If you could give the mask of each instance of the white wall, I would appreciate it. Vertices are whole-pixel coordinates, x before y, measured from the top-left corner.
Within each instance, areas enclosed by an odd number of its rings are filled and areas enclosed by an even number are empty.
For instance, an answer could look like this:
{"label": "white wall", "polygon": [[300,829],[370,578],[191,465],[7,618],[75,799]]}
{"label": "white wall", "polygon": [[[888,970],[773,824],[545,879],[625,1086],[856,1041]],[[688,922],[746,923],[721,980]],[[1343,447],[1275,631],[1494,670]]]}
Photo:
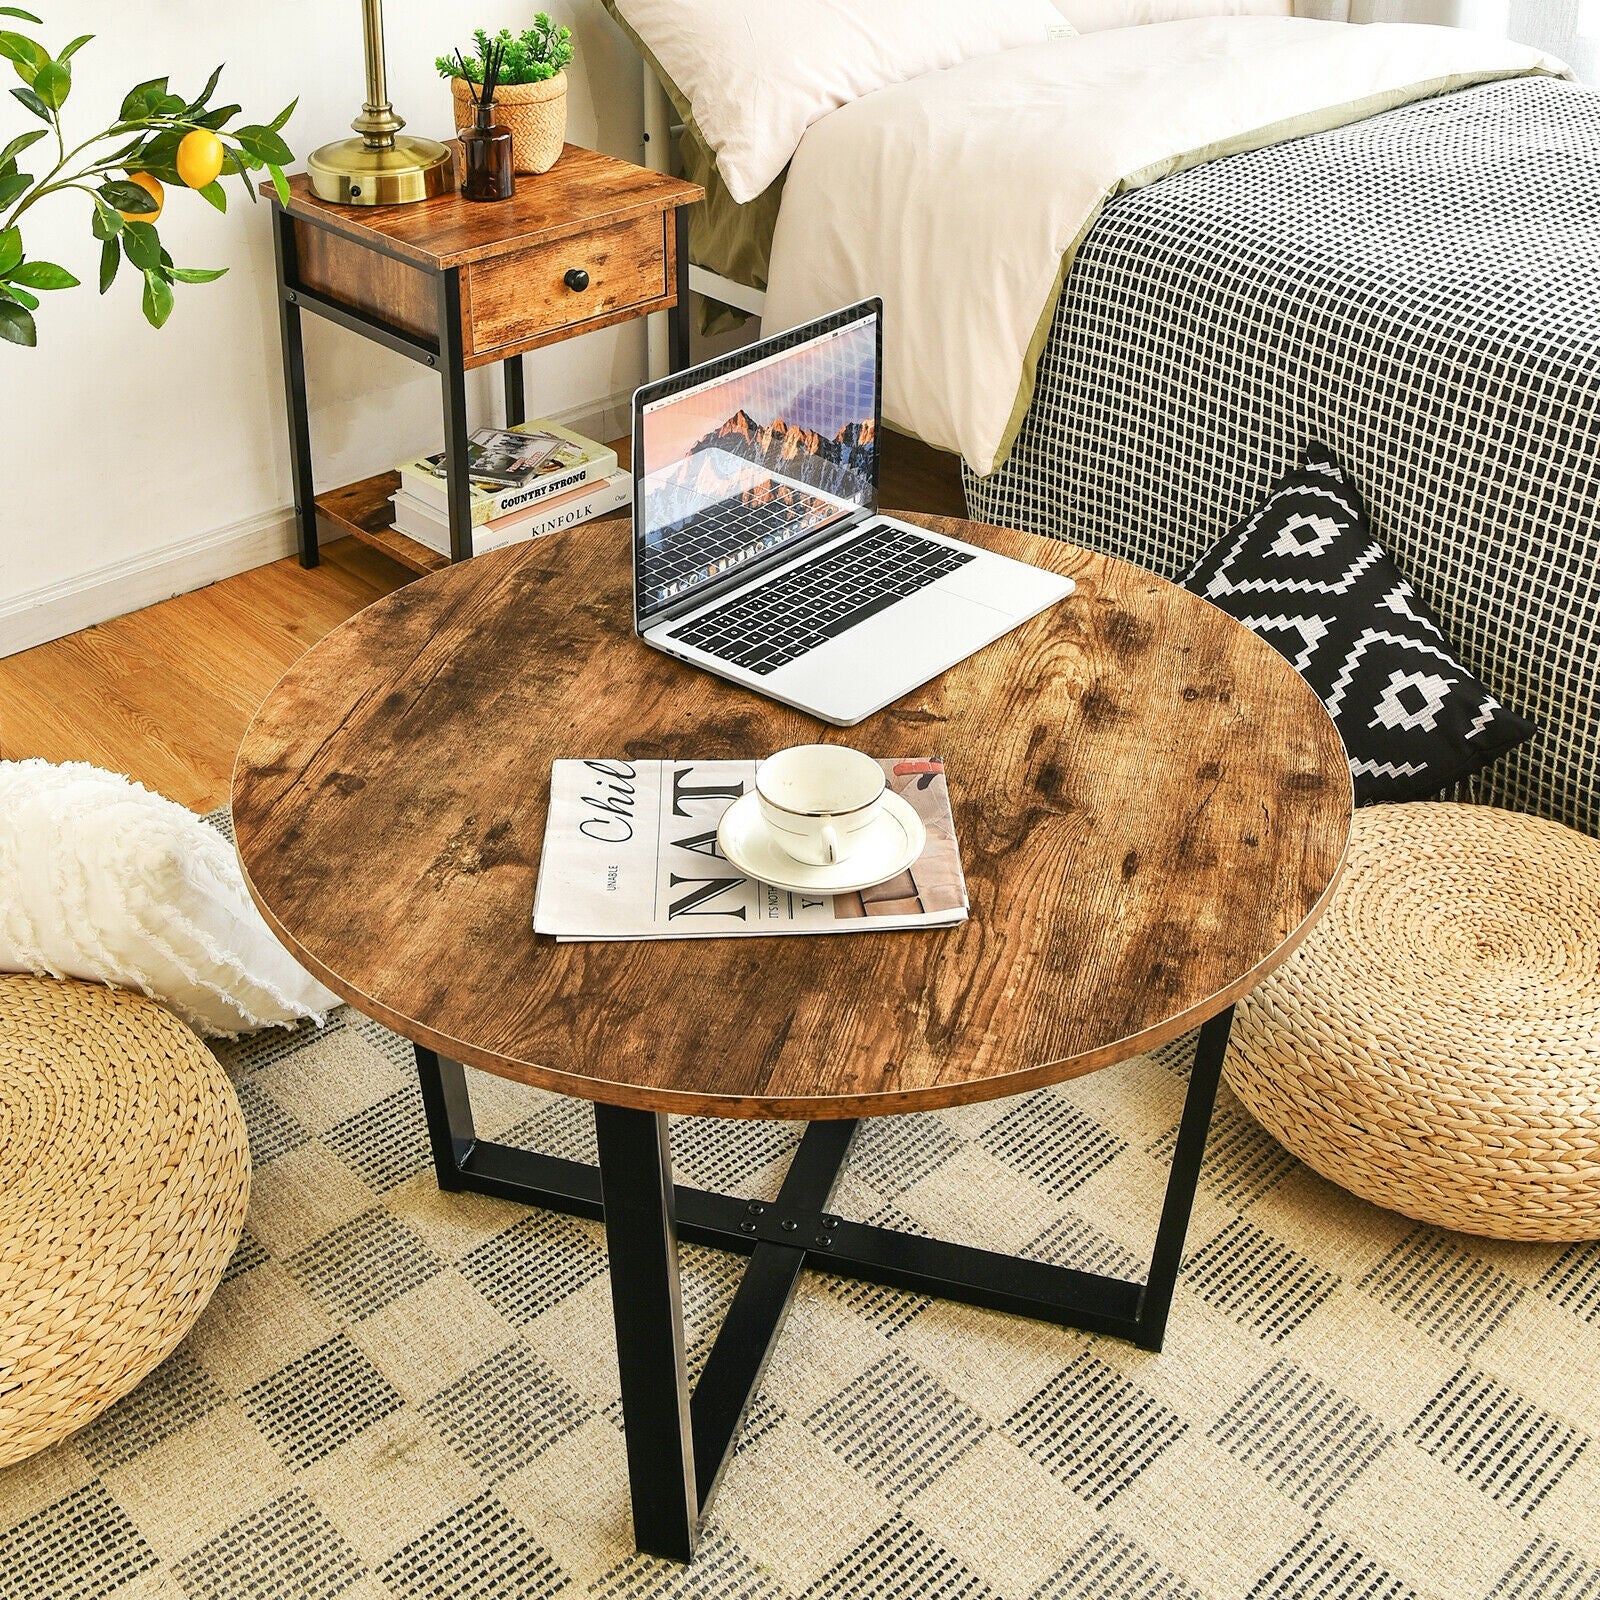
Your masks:
{"label": "white wall", "polygon": [[[25,217],[28,254],[60,261],[86,285],[43,300],[37,350],[0,345],[0,654],[286,552],[290,489],[268,207],[246,203],[235,178],[226,217],[190,194],[169,192],[160,232],[178,265],[230,268],[214,285],[177,287],[177,305],[165,330],[150,329],[139,310],[139,280],[126,265],[106,298],[96,295],[99,246],[88,234],[88,197],[66,194],[44,201]],[[98,36],[77,55],[66,128],[87,133],[110,122],[127,88],[168,72],[177,91],[197,92],[216,63],[227,62],[216,103],[241,102],[248,120],[267,120],[297,94],[301,105],[284,133],[297,155],[346,134],[363,94],[360,0],[273,0],[267,5],[223,8],[207,0],[30,0],[53,50],[81,32]],[[387,0],[389,92],[413,131],[443,139],[452,133],[449,90],[431,64],[476,25],[526,27],[539,8],[573,28],[577,50],[569,92],[569,140],[632,159],[641,159],[642,100],[638,59],[595,0]],[[304,319],[318,489],[367,475],[441,442],[438,378],[402,358],[310,316]],[[526,358],[529,415],[594,413],[643,379],[644,325],[637,321],[544,350]],[[499,420],[498,367],[469,375],[474,422]],[[8,95],[0,97],[0,143],[34,122]]]}

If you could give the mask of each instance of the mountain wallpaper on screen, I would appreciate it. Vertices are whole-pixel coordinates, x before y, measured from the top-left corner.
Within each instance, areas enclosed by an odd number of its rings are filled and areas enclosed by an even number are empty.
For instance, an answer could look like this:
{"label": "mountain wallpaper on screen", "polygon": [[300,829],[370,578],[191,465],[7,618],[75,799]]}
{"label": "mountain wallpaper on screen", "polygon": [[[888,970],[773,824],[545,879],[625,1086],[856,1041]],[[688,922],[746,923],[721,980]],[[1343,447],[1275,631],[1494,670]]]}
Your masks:
{"label": "mountain wallpaper on screen", "polygon": [[758,424],[742,409],[695,444],[690,455],[709,449],[722,449],[768,469],[840,497],[864,502],[871,482],[874,428],[871,420],[849,422],[831,439],[808,427],[778,419],[767,425]]}
{"label": "mountain wallpaper on screen", "polygon": [[[795,521],[826,506],[791,483],[781,481],[758,469],[751,458],[724,450],[707,448],[694,450],[665,475],[647,483],[648,519],[652,534],[663,550],[671,550],[682,535],[695,529],[704,516],[733,499],[752,512],[769,506],[782,506]],[[743,542],[736,531],[729,534],[730,548]]]}

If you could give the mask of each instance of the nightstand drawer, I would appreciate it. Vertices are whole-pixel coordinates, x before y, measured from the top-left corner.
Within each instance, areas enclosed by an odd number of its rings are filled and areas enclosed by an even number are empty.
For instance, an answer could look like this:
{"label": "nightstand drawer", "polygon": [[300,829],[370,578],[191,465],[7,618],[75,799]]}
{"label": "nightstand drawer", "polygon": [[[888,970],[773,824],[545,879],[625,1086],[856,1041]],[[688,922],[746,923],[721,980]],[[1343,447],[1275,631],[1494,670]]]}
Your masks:
{"label": "nightstand drawer", "polygon": [[521,342],[662,299],[669,292],[666,235],[662,212],[655,212],[471,266],[468,287],[472,351],[479,356],[499,346]]}

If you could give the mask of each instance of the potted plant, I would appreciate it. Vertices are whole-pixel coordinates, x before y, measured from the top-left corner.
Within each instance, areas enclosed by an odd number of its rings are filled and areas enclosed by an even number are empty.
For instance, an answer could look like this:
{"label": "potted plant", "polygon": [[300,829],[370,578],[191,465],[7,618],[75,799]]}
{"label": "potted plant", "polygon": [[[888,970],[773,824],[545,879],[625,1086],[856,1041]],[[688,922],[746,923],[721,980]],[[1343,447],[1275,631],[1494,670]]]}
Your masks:
{"label": "potted plant", "polygon": [[[164,247],[156,227],[167,189],[192,190],[219,210],[227,210],[223,179],[238,176],[250,201],[257,199],[248,174],[265,167],[285,205],[289,194],[283,168],[295,158],[279,133],[295,109],[293,102],[268,124],[232,124],[240,106],[210,104],[223,68],[218,67],[196,98],[171,91],[166,76],[138,84],[123,98],[115,123],[70,146],[61,113],[73,86],[74,56],[93,36],[79,36],[54,55],[32,35],[0,23],[0,57],[9,59],[21,83],[9,92],[38,124],[0,146],[0,338],[26,347],[36,345],[39,292],[75,288],[80,281],[63,266],[27,256],[23,234],[24,217],[36,203],[71,190],[90,198],[90,230],[101,245],[99,292],[107,293],[124,259],[141,278],[143,313],[152,326],[162,327],[173,309],[175,285],[209,282],[226,269],[179,268]],[[41,19],[17,7],[0,4],[0,17],[39,28]]]}
{"label": "potted plant", "polygon": [[492,37],[483,29],[474,30],[475,53],[439,56],[435,62],[441,76],[451,80],[457,130],[472,126],[474,117],[472,84],[482,83],[485,57],[491,49],[504,54],[495,99],[499,121],[511,130],[513,138],[513,164],[516,172],[536,174],[550,170],[562,152],[566,125],[567,79],[564,69],[574,57],[570,29],[556,24],[548,14],[539,12],[532,27],[514,38],[507,28]]}

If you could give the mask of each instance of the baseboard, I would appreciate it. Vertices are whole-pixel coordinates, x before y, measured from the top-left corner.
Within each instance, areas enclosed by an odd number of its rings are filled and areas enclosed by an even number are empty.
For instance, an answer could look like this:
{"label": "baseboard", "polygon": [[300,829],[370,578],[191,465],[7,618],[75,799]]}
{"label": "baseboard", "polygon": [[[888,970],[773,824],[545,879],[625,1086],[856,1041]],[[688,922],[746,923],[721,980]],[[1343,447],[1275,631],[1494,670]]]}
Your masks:
{"label": "baseboard", "polygon": [[[0,602],[0,659],[293,554],[297,547],[292,507],[282,507],[155,549],[71,579],[59,580]],[[554,414],[552,419],[595,438],[609,440],[626,435],[631,427],[631,391]]]}
{"label": "baseboard", "polygon": [[149,551],[80,576],[45,585],[0,603],[0,658],[69,634],[289,555],[297,548],[292,507],[283,507]]}

